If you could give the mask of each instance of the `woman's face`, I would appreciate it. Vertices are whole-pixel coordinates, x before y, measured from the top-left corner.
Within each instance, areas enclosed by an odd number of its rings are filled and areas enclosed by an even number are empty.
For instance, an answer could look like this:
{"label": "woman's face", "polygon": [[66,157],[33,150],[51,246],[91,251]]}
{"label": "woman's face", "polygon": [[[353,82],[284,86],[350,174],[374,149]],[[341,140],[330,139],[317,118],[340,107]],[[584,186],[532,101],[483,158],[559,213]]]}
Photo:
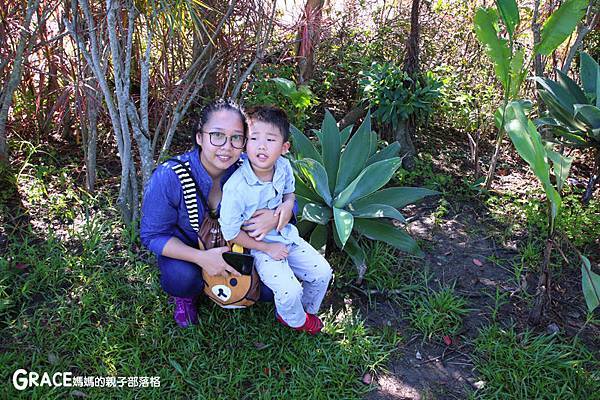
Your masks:
{"label": "woman's face", "polygon": [[[244,136],[244,126],[239,114],[235,111],[227,109],[222,109],[211,113],[208,119],[196,136],[197,143],[202,147],[201,156],[201,161],[208,173],[214,177],[218,176],[232,165],[239,160],[241,153],[243,149],[232,146],[232,137],[239,139],[239,135]],[[228,138],[222,146],[216,146],[211,143],[210,133],[213,133],[213,142],[218,143],[214,138],[224,135]]]}

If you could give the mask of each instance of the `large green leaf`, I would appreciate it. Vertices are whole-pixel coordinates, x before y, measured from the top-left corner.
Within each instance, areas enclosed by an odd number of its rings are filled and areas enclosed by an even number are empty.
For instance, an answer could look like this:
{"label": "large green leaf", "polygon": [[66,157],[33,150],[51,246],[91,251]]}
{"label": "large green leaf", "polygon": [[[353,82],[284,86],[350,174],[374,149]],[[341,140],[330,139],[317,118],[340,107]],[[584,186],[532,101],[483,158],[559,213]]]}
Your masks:
{"label": "large green leaf", "polygon": [[535,49],[537,53],[548,56],[573,33],[578,23],[585,14],[590,0],[566,0],[557,10],[548,17],[543,26],[541,32],[541,41]]}
{"label": "large green leaf", "polygon": [[400,144],[396,141],[390,144],[381,150],[377,152],[368,159],[366,163],[367,166],[379,161],[395,157],[398,157],[400,149]]}
{"label": "large green leaf", "polygon": [[397,209],[400,209],[408,205],[419,201],[426,197],[440,194],[439,192],[424,188],[414,187],[394,187],[377,191],[360,199],[351,202],[353,209],[360,209],[368,206],[372,204],[384,204]]}
{"label": "large green leaf", "polygon": [[563,87],[557,83],[549,79],[535,76],[537,77],[532,78],[538,83],[552,96],[554,100],[560,104],[562,108],[572,114],[574,113],[574,104],[578,103],[574,96]]}
{"label": "large green leaf", "polygon": [[308,234],[312,232],[317,226],[322,226],[310,221],[301,219],[297,222],[296,226],[299,232],[300,236],[306,238]]}
{"label": "large green leaf", "polygon": [[354,222],[354,217],[348,212],[342,209],[335,208],[334,206],[333,210],[333,214],[335,223],[335,227],[339,238],[343,248],[351,234]]}
{"label": "large green leaf", "polygon": [[515,29],[518,25],[520,21],[518,8],[515,0],[498,0],[496,1],[500,15],[506,26],[508,32],[511,36],[513,34]]}
{"label": "large green leaf", "polygon": [[496,26],[498,19],[496,11],[490,8],[479,8],[476,13],[474,19],[475,30],[477,38],[485,47],[485,51],[494,64],[495,73],[505,90],[508,90],[508,76],[510,68],[510,62],[511,54],[506,40],[498,37]]}
{"label": "large green leaf", "polygon": [[313,202],[321,202],[322,198],[317,194],[315,190],[307,186],[298,176],[295,180],[295,192],[296,196],[300,196],[310,200]]}
{"label": "large green leaf", "polygon": [[284,95],[288,97],[292,95],[292,94],[296,92],[296,87],[295,83],[287,79],[278,77],[276,78],[272,78],[271,81],[275,82],[278,88],[281,92]]}
{"label": "large green leaf", "polygon": [[[343,249],[350,257],[353,263],[359,270],[365,268],[366,255],[363,249],[353,236],[350,236]],[[334,229],[334,238],[335,242],[340,249],[342,248],[341,243],[336,231]]]}
{"label": "large green leaf", "polygon": [[343,208],[349,203],[355,200],[370,194],[385,185],[391,178],[395,172],[401,165],[401,159],[397,157],[377,162],[367,167],[335,198],[333,205],[339,208]]}
{"label": "large green leaf", "polygon": [[588,309],[590,313],[594,311],[596,307],[600,304],[600,276],[592,271],[590,262],[588,258],[584,256],[581,256],[582,260],[582,265],[581,269],[582,273],[582,287],[584,296]]}
{"label": "large green leaf", "polygon": [[387,243],[402,251],[418,256],[423,256],[422,252],[413,238],[401,228],[396,228],[390,224],[371,219],[361,219],[357,218],[354,222],[354,226],[357,231],[369,238],[373,240],[379,240]]}
{"label": "large green leaf", "polygon": [[318,153],[310,139],[304,135],[304,133],[297,129],[295,126],[291,125],[290,130],[293,140],[293,148],[295,149],[295,153],[299,155],[298,159],[305,158],[310,158],[322,163],[322,159],[320,154]]}
{"label": "large green leaf", "polygon": [[378,137],[376,133],[377,132],[372,131],[370,134],[370,140],[369,153],[369,157],[373,156],[376,153],[378,145]]}
{"label": "large green leaf", "polygon": [[340,156],[341,148],[340,133],[335,120],[331,113],[326,109],[321,131],[322,155],[323,165],[327,173],[329,192],[333,194],[336,185]]}
{"label": "large green leaf", "polygon": [[594,106],[585,104],[576,104],[575,107],[575,116],[579,118],[580,116],[588,124],[591,129],[595,129],[600,128],[600,109]]}
{"label": "large green leaf", "polygon": [[562,192],[562,188],[568,176],[573,159],[553,150],[549,146],[546,148],[547,156],[553,162],[552,170],[556,178],[557,189],[560,194]]}
{"label": "large green leaf", "polygon": [[314,248],[318,250],[325,246],[327,241],[327,226],[325,225],[317,224],[311,234],[310,239],[310,243]]}
{"label": "large green leaf", "polygon": [[[596,101],[598,101],[600,97],[597,93],[597,90],[600,90],[600,67],[598,63],[590,56],[584,52],[580,52],[580,76],[583,88],[586,93],[590,96],[596,98]],[[600,105],[596,104],[599,108]]]}
{"label": "large green leaf", "polygon": [[557,75],[557,83],[572,95],[575,100],[575,103],[584,104],[589,103],[583,91],[568,75],[557,69],[556,71]]}
{"label": "large green leaf", "polygon": [[[339,165],[339,169],[337,173],[337,182],[335,188],[334,196],[341,192],[351,182],[356,178],[363,169],[369,155],[365,150],[370,145],[370,123],[366,120],[352,137],[341,155]],[[368,129],[362,128],[365,124],[369,125]]]}
{"label": "large green leaf", "polygon": [[330,208],[320,204],[314,203],[307,203],[304,207],[302,213],[302,219],[310,221],[322,225],[326,225],[330,221],[332,217],[332,213]]}
{"label": "large green leaf", "polygon": [[319,162],[308,158],[296,161],[295,165],[305,178],[309,180],[316,192],[327,205],[331,205],[332,200],[330,191],[329,190],[327,173],[324,168]]}
{"label": "large green leaf", "polygon": [[554,96],[545,90],[539,88],[538,92],[540,96],[544,102],[547,106],[552,116],[561,122],[571,130],[582,131],[588,130],[584,123],[575,119],[574,116],[574,104],[572,112],[566,109],[556,100]]}
{"label": "large green leaf", "polygon": [[510,76],[511,78],[509,92],[509,98],[513,98],[517,97],[521,85],[527,73],[527,69],[523,68],[524,64],[524,49],[516,49],[511,59],[510,64]]}
{"label": "large green leaf", "polygon": [[351,132],[353,127],[353,125],[349,125],[340,131],[340,137],[341,145],[345,145],[350,137]]}
{"label": "large green leaf", "polygon": [[350,204],[348,208],[354,217],[367,218],[390,218],[405,222],[404,216],[395,208],[391,206],[384,204],[373,204],[367,205],[358,209],[353,209],[352,204]]}
{"label": "large green leaf", "polygon": [[511,102],[507,107],[504,128],[509,135],[519,154],[529,165],[541,183],[551,204],[551,219],[552,223],[557,217],[561,204],[561,200],[560,196],[550,181],[550,168],[547,158],[547,154],[540,135],[537,131],[534,124],[526,116],[518,102]]}

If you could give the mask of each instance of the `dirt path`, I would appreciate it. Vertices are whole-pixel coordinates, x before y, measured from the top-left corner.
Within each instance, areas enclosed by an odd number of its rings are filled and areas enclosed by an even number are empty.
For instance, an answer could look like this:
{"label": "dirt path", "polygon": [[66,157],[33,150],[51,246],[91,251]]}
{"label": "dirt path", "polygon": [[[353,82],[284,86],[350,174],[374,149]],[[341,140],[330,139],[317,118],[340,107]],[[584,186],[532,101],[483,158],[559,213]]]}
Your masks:
{"label": "dirt path", "polygon": [[[471,205],[459,206],[458,213],[436,223],[431,215],[431,205],[423,205],[411,210],[413,214],[424,216],[411,222],[409,229],[413,236],[426,241],[427,246],[424,266],[428,267],[432,276],[431,286],[449,286],[454,284],[455,292],[468,300],[468,307],[473,310],[464,320],[463,327],[450,346],[445,345],[442,337],[434,337],[430,342],[422,342],[421,336],[412,334],[402,315],[408,311],[398,307],[398,302],[381,297],[374,308],[368,311],[368,323],[373,325],[392,324],[406,339],[400,345],[400,355],[388,365],[389,372],[375,378],[378,387],[365,398],[370,399],[464,399],[469,388],[478,386],[477,379],[470,356],[471,346],[468,342],[476,336],[479,328],[489,322],[491,310],[494,306],[494,295],[497,287],[503,292],[517,290],[511,270],[511,263],[517,256],[516,250],[499,246],[490,233],[487,217]],[[498,319],[504,319],[514,312],[513,305],[509,303],[499,308]],[[496,261],[490,263],[489,258]]]}

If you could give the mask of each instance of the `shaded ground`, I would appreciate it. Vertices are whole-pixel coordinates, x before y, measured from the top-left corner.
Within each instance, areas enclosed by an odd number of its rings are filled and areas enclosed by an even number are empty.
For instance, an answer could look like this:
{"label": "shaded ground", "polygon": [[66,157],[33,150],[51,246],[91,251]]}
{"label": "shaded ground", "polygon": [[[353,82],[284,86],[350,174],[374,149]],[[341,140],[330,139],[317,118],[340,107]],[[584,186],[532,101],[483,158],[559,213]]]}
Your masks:
{"label": "shaded ground", "polygon": [[[362,308],[373,326],[393,326],[406,338],[399,346],[397,355],[388,366],[388,372],[374,378],[376,388],[365,399],[464,399],[486,383],[479,378],[472,359],[472,341],[478,334],[480,328],[495,321],[505,325],[513,325],[520,331],[527,329],[529,302],[535,294],[538,274],[535,270],[515,271],[515,265],[523,264],[521,250],[527,232],[515,230],[495,220],[484,203],[473,196],[467,200],[456,193],[446,193],[443,197],[447,202],[448,213],[440,219],[436,214],[437,201],[429,201],[405,210],[410,223],[408,229],[413,237],[421,239],[426,256],[420,267],[427,269],[431,275],[430,285],[437,287],[454,286],[456,293],[468,300],[471,311],[464,319],[461,331],[453,337],[450,345],[445,344],[443,336],[433,337],[431,341],[426,341],[410,327],[406,317],[409,310],[394,291],[380,293],[370,302],[363,296],[359,296]],[[553,272],[552,302],[542,322],[535,330],[541,333],[556,333],[570,337],[577,334],[591,350],[600,353],[600,334],[594,325],[585,325],[586,310],[581,291],[581,279],[578,265]],[[434,156],[434,171],[449,175],[451,183],[458,186],[472,168],[465,159],[466,149],[447,141],[447,137],[428,137],[431,152]],[[536,183],[535,177],[522,167],[514,155],[508,154],[500,165],[497,183],[494,187],[497,193],[511,192],[521,196]],[[579,174],[586,171],[586,167],[575,163],[573,182],[585,182]],[[600,256],[600,242],[596,240],[590,254],[592,258]]]}

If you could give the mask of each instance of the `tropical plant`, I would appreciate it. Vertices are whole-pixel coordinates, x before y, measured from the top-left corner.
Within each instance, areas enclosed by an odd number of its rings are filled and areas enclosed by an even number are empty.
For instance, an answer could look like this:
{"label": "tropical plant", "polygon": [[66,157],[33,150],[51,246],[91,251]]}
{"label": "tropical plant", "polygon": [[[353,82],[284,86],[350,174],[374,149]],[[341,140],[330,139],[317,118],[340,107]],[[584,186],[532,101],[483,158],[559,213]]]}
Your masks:
{"label": "tropical plant", "polygon": [[292,123],[302,129],[307,119],[307,111],[318,102],[316,97],[307,84],[297,85],[291,80],[279,76],[272,78],[263,78],[256,81],[253,86],[252,91],[247,97],[247,103],[251,105],[260,104],[276,104],[283,108],[287,113]]}
{"label": "tropical plant", "polygon": [[[556,246],[555,239],[556,234],[555,225],[556,220],[561,210],[562,203],[561,192],[569,172],[572,160],[553,149],[554,143],[544,143],[533,122],[527,117],[521,101],[513,101],[506,106],[504,116],[504,127],[520,156],[526,161],[541,184],[548,200],[548,212],[547,239],[541,273],[538,285],[538,296],[530,315],[530,321],[534,324],[538,323],[549,297],[550,281],[550,259],[552,248]],[[600,276],[591,272],[589,261],[582,255],[582,283],[587,304],[591,312],[598,305],[600,297]],[[551,173],[555,177],[554,184],[550,178]]]}
{"label": "tropical plant", "polygon": [[298,129],[292,128],[293,146],[296,158],[293,163],[296,174],[296,194],[299,204],[302,231],[310,235],[310,243],[318,249],[327,244],[327,251],[333,243],[348,254],[358,269],[360,281],[366,270],[365,253],[358,240],[360,236],[385,242],[400,250],[421,257],[422,252],[414,239],[402,228],[394,226],[390,220],[395,220],[404,223],[406,218],[398,210],[409,204],[439,193],[428,189],[412,187],[395,187],[380,189],[389,181],[401,164],[401,159],[398,155],[400,147],[396,141],[377,152],[377,135],[371,129],[371,117],[369,113],[356,131],[351,137],[352,125],[340,131],[334,118],[327,110],[320,131],[315,131],[319,141],[317,147]]}
{"label": "tropical plant", "polygon": [[433,103],[440,95],[441,81],[435,79],[431,73],[423,75],[422,79],[413,80],[402,68],[390,63],[380,63],[374,62],[369,70],[361,71],[362,78],[359,83],[363,93],[363,100],[367,101],[374,110],[373,116],[380,122],[391,126],[395,130],[402,121],[406,121],[413,114],[417,120],[425,120],[433,110]]}
{"label": "tropical plant", "polygon": [[[479,8],[474,17],[474,25],[477,38],[485,47],[485,52],[492,61],[496,75],[502,86],[504,93],[504,101],[502,106],[496,111],[498,132],[495,151],[492,158],[486,181],[486,189],[490,189],[505,132],[504,131],[503,111],[507,106],[508,102],[515,99],[518,95],[521,84],[526,76],[528,63],[525,62],[525,51],[517,45],[516,34],[520,21],[519,11],[516,0],[495,0],[496,8]],[[569,37],[585,14],[590,0],[566,0],[559,8],[546,19],[542,29],[540,42],[535,44],[534,53],[548,56],[562,43]],[[508,39],[501,37],[502,30],[506,32]],[[499,24],[500,19],[505,27]]]}
{"label": "tropical plant", "polygon": [[547,115],[535,121],[538,126],[545,127],[549,129],[560,143],[574,148],[589,149],[594,152],[594,165],[592,175],[589,179],[583,199],[585,204],[591,199],[594,187],[600,173],[600,67],[596,61],[585,52],[581,52],[580,76],[581,87],[565,73],[556,69],[557,81],[548,78],[534,77],[541,87],[538,91],[548,110]]}

